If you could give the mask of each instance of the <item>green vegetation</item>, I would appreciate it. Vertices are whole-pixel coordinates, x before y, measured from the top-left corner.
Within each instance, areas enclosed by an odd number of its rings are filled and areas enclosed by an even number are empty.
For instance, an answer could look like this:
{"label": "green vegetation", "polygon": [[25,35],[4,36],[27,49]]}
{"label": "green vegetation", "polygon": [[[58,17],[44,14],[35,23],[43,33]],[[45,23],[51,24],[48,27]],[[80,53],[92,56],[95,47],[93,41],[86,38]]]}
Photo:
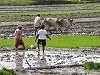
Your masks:
{"label": "green vegetation", "polygon": [[65,14],[78,13],[87,13],[92,12],[90,13],[96,12],[100,12],[100,10],[58,10],[52,11],[46,10],[48,11],[41,11],[37,12],[39,11],[27,12],[15,12],[17,13],[11,12],[13,13],[8,12],[4,13],[6,12],[0,13],[0,14],[11,15],[32,15],[43,14],[47,15],[45,14]]}
{"label": "green vegetation", "polygon": [[[51,38],[52,40],[47,39],[47,46],[49,47],[64,48],[78,47],[85,46],[100,46],[100,36],[51,36]],[[1,39],[0,42],[0,46],[14,46],[14,39]],[[26,46],[35,45],[36,47],[37,44],[34,40],[36,39],[34,38],[23,38],[24,42]]]}
{"label": "green vegetation", "polygon": [[13,5],[17,6],[20,5],[18,6],[29,5],[40,4],[44,5],[45,4],[80,4],[85,3],[83,4],[88,3],[96,3],[100,2],[99,0],[72,0],[68,1],[62,0],[55,0],[57,1],[51,0],[0,0],[0,5]]}
{"label": "green vegetation", "polygon": [[[58,18],[60,17],[61,18],[65,17],[66,19],[68,15],[70,17],[73,17],[76,13],[77,16],[81,16],[80,15],[85,17],[87,17],[83,15],[85,14],[86,16],[87,14],[90,15],[92,13],[100,13],[100,10],[96,9],[92,10],[53,10],[55,11],[51,10],[47,9],[49,10],[34,11],[30,11],[24,12],[25,11],[21,12],[0,12],[0,21],[24,21],[28,20],[26,21],[30,20],[28,21],[32,20],[33,21],[35,16],[38,14],[42,14],[43,19],[45,15],[46,18],[48,14],[51,14],[51,18],[53,16],[54,18],[54,16]],[[0,5],[31,5],[37,2],[45,1],[46,0],[0,0]],[[85,3],[79,4],[80,3],[76,4],[51,4],[54,5],[58,6],[56,5],[61,6],[100,6],[100,3],[87,3],[83,4]],[[76,0],[72,0],[71,0],[72,2]],[[51,1],[52,0],[48,0],[46,1]],[[75,1],[79,2],[78,1],[78,0]],[[80,0],[83,1],[85,0]],[[92,16],[95,17],[97,16]]]}
{"label": "green vegetation", "polygon": [[84,69],[86,69],[90,70],[94,69],[94,62],[85,62],[83,66],[84,66]]}
{"label": "green vegetation", "polygon": [[88,46],[100,46],[100,42],[99,38],[100,38],[99,36],[53,36],[51,41],[47,42],[47,45],[51,47],[58,47],[62,48],[71,47],[75,47]]}
{"label": "green vegetation", "polygon": [[19,4],[19,6],[26,5],[31,5],[35,2],[32,0],[0,0],[0,5],[3,5],[1,6],[6,5],[14,5],[18,6]]}
{"label": "green vegetation", "polygon": [[71,0],[72,3],[80,3],[78,4],[83,3],[92,3],[99,2],[99,0]]}
{"label": "green vegetation", "polygon": [[100,6],[100,3],[86,3],[84,4],[56,4],[55,7],[56,5],[61,6]]}
{"label": "green vegetation", "polygon": [[89,62],[85,62],[84,65],[83,65],[85,70],[100,70],[100,63]]}
{"label": "green vegetation", "polygon": [[2,68],[0,71],[0,75],[16,75],[16,72],[14,70],[5,68]]}
{"label": "green vegetation", "polygon": [[[49,17],[49,14],[51,14],[51,17],[55,17],[54,16],[58,18],[61,17],[61,18],[64,17],[69,17],[67,16],[71,17],[69,16],[73,17],[75,16],[73,15],[77,15],[78,18],[78,16],[82,17],[82,16],[86,17],[90,15],[91,16],[96,15],[100,15],[97,13],[100,13],[100,10],[65,10],[59,11],[61,10],[57,11],[51,11],[47,10],[49,11],[41,11],[37,12],[39,11],[25,12],[1,12],[0,15],[0,19],[1,17],[0,21],[23,21],[28,20],[26,21],[31,20],[33,21],[35,16],[38,14],[42,14],[42,18]],[[71,16],[72,14],[73,16]]]}

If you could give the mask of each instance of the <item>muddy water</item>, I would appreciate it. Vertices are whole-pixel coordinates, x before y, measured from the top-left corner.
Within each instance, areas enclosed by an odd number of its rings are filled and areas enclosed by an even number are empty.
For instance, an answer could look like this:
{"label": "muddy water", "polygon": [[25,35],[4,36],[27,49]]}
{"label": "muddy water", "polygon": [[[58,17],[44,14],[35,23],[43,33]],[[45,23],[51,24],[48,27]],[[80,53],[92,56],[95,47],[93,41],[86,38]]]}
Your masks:
{"label": "muddy water", "polygon": [[[99,52],[99,48],[98,50],[93,50],[92,48],[90,53],[89,51],[91,50],[87,50],[83,49],[85,50],[79,49],[63,49],[57,48],[51,49],[53,48],[47,48],[45,51],[45,55],[43,55],[42,50],[39,52],[38,53],[38,49],[30,49],[26,51],[18,51],[19,54],[23,54],[23,67],[26,68],[33,67],[31,68],[35,67],[39,67],[43,66],[41,67],[48,66],[56,66],[63,65],[61,66],[68,65],[79,64],[83,64],[85,61],[89,61],[100,62],[100,54],[97,52]],[[16,54],[16,51],[11,51],[7,52],[1,52],[0,55],[0,68],[3,66],[10,68],[16,68],[15,58]],[[28,62],[30,64],[27,64],[27,60]],[[87,49],[89,49],[88,47]]]}
{"label": "muddy water", "polygon": [[[74,72],[80,73],[80,74],[82,73],[84,75],[85,73],[89,73],[86,75],[92,75],[90,74],[99,75],[100,73],[100,72],[90,71],[89,72],[84,70],[82,66],[74,67],[68,67],[68,65],[82,64],[87,61],[89,61],[100,62],[100,49],[98,46],[97,48],[95,47],[91,48],[93,47],[87,47],[83,48],[70,49],[54,48],[46,48],[44,56],[42,50],[39,52],[38,53],[38,49],[29,49],[26,51],[20,51],[22,50],[16,51],[8,51],[10,52],[6,51],[6,52],[4,51],[0,53],[0,68],[5,67],[10,68],[11,70],[11,68],[15,69],[18,68],[18,63],[16,63],[16,53],[22,55],[17,58],[18,60],[19,62],[20,60],[20,65],[19,65],[20,67],[25,69],[26,68],[30,69],[30,70],[25,71],[28,72],[25,74],[29,75],[33,75],[35,73],[38,75],[56,75],[63,74],[67,75],[66,74],[70,75]],[[61,66],[59,67],[54,67],[56,66]],[[29,68],[33,68],[31,69]]]}

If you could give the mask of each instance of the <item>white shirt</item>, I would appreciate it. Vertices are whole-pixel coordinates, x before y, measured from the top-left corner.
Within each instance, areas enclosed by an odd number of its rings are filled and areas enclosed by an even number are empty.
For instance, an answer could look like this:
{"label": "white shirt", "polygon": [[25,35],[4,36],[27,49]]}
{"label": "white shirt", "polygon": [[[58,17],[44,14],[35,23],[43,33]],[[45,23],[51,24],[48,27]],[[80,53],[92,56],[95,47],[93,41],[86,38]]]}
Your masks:
{"label": "white shirt", "polygon": [[42,39],[45,40],[46,38],[47,31],[44,29],[40,29],[38,32],[39,36],[38,39]]}
{"label": "white shirt", "polygon": [[34,27],[39,27],[40,25],[40,17],[37,16],[34,20]]}

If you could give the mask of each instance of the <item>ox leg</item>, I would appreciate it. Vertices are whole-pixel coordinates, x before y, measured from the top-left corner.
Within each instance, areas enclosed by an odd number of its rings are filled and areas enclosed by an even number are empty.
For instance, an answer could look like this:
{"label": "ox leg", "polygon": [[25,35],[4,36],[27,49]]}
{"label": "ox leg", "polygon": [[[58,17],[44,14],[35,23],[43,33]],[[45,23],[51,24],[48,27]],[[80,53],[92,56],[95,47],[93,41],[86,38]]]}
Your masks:
{"label": "ox leg", "polygon": [[59,27],[60,33],[62,33],[61,27]]}
{"label": "ox leg", "polygon": [[48,28],[49,33],[52,34],[52,30],[50,30],[50,25]]}
{"label": "ox leg", "polygon": [[57,34],[59,29],[58,25],[54,28],[56,28],[56,32]]}
{"label": "ox leg", "polygon": [[49,30],[49,33],[52,34],[51,30]]}

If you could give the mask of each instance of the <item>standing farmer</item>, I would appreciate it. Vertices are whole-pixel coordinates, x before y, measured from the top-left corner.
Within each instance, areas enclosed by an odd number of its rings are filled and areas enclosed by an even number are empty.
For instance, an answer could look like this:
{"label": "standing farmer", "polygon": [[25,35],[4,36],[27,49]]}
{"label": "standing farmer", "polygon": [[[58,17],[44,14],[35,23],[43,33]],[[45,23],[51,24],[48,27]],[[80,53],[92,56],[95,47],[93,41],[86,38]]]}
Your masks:
{"label": "standing farmer", "polygon": [[34,22],[35,35],[36,35],[37,30],[39,29],[41,24],[40,21],[41,17],[40,19],[40,14],[39,14],[35,17]]}
{"label": "standing farmer", "polygon": [[47,31],[44,29],[45,27],[46,26],[42,25],[40,30],[39,30],[35,40],[35,43],[38,37],[38,43],[37,41],[39,52],[40,50],[40,49],[39,45],[42,44],[43,52],[43,56],[44,54],[44,52],[46,44],[46,37],[48,37],[51,41],[51,38],[47,35]]}
{"label": "standing farmer", "polygon": [[16,30],[15,31],[14,35],[15,37],[15,46],[17,49],[19,45],[20,47],[20,45],[24,47],[22,48],[25,48],[24,43],[22,39],[22,26],[20,25],[18,25]]}

